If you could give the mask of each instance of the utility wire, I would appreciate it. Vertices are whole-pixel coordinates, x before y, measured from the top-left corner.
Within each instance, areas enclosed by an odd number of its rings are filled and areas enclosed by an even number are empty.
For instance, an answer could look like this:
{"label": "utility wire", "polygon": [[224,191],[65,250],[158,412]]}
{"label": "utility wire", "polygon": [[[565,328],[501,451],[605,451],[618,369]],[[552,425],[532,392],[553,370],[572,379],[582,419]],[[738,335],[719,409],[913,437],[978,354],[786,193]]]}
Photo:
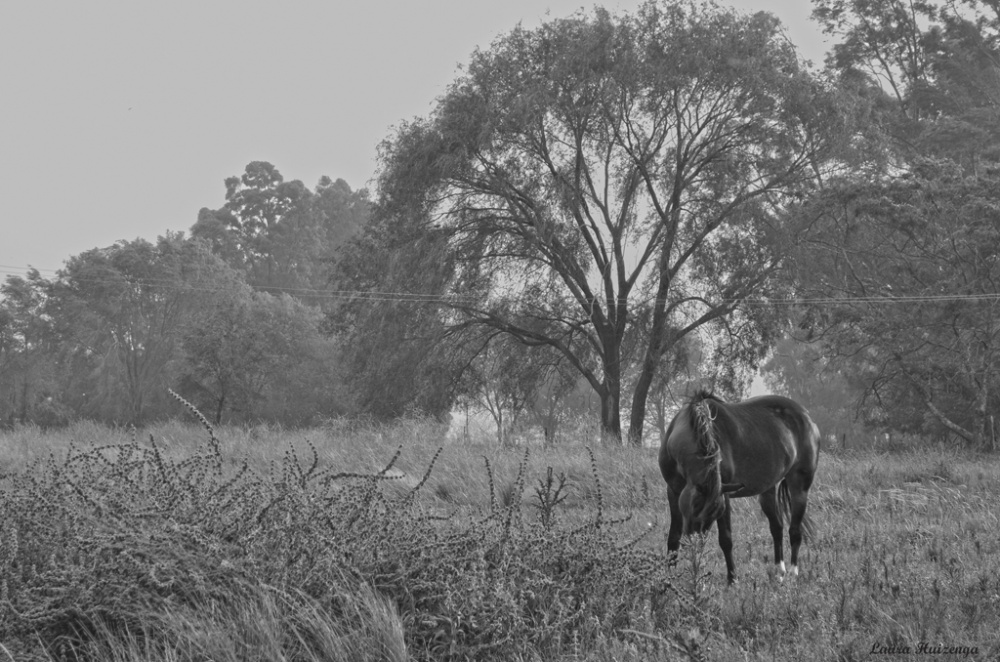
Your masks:
{"label": "utility wire", "polygon": [[[868,296],[842,297],[734,298],[717,300],[716,305],[779,306],[822,305],[826,306],[867,304],[880,305],[962,302],[987,302],[1000,300],[1000,293],[988,293],[968,294],[949,293],[933,295]],[[459,305],[483,301],[483,296],[472,295],[395,292],[282,287],[255,287],[259,291],[332,300]],[[101,285],[137,285],[157,290],[209,293],[229,292],[227,288],[179,285],[175,280],[167,278],[117,278],[77,277],[73,281]],[[8,265],[0,265],[0,275],[22,275],[26,270]],[[650,304],[656,302],[655,298],[632,300],[636,304]]]}

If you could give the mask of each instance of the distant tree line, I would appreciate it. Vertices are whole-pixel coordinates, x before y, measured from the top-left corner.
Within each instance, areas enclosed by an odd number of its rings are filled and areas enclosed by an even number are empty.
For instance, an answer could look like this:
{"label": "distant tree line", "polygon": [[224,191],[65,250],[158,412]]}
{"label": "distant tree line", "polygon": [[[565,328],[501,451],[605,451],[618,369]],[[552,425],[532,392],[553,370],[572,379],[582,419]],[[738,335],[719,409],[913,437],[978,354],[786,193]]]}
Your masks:
{"label": "distant tree line", "polygon": [[215,421],[268,421],[302,424],[349,411],[336,340],[323,332],[324,295],[337,250],[366,224],[369,205],[366,191],[352,192],[346,182],[323,179],[313,192],[298,182],[285,182],[271,163],[253,162],[242,177],[227,180],[226,204],[218,210],[202,210],[189,236],[170,232],[153,243],[139,238],[72,256],[55,278],[47,279],[34,269],[24,277],[10,275],[0,289],[0,412],[7,424],[17,421],[56,425],[78,417],[118,423],[139,423],[177,413],[168,391],[171,387],[194,402]]}
{"label": "distant tree line", "polygon": [[470,407],[490,415],[502,443],[527,425],[554,442],[566,422],[587,418],[606,440],[636,444],[666,426],[675,400],[695,383],[737,397],[764,361],[769,383],[821,409],[836,429],[847,416],[878,428],[947,436],[975,445],[995,444],[1000,341],[1000,4],[983,0],[940,4],[897,0],[814,0],[814,18],[838,41],[823,70],[806,67],[775,18],[765,12],[750,15],[685,0],[651,0],[629,15],[596,10],[509,32],[476,53],[428,116],[403,123],[382,143],[374,196],[325,177],[311,190],[260,161],[225,182],[225,205],[201,211],[189,234],[126,242],[76,255],[51,280],[34,271],[6,279],[0,304],[0,414],[4,420],[55,424],[78,417],[133,423],[172,414],[166,388],[177,390],[217,421],[275,421],[299,425],[340,414],[386,420],[416,412],[440,417]]}

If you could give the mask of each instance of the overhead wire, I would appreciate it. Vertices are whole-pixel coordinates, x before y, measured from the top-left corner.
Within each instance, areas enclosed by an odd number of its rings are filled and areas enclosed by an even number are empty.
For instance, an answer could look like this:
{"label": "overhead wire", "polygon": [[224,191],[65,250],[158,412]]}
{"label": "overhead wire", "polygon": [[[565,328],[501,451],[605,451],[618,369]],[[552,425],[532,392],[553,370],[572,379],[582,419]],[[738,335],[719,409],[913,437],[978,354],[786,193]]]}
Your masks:
{"label": "overhead wire", "polygon": [[[956,293],[884,296],[880,295],[833,297],[822,296],[812,297],[751,297],[718,299],[715,303],[719,305],[780,306],[825,306],[866,304],[881,305],[991,301],[1000,301],[1000,292],[994,293]],[[317,299],[398,303],[451,304],[474,303],[482,300],[482,296],[471,294],[444,294],[389,291],[344,290],[340,289],[264,286],[253,289],[273,294],[286,294]],[[128,278],[127,283],[165,290],[208,293],[229,292],[228,288],[180,285],[171,278]],[[75,276],[72,280],[94,284],[116,285],[123,283],[122,279]],[[31,267],[17,267],[9,265],[0,265],[0,275],[13,275],[22,276]],[[656,302],[655,296],[644,299],[625,298],[635,304],[648,305]],[[35,268],[39,273],[47,272],[58,278],[59,270]]]}

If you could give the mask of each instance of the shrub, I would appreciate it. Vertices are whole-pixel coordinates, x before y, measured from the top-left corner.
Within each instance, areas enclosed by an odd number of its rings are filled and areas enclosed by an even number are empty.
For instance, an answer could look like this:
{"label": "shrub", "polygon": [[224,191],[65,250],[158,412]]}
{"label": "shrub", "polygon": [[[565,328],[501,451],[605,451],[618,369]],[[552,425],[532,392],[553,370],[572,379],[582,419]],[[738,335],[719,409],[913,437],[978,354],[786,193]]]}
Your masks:
{"label": "shrub", "polygon": [[[208,441],[182,459],[169,460],[151,435],[147,444],[130,441],[85,449],[71,447],[63,458],[47,457],[8,477],[0,498],[0,633],[9,653],[19,660],[124,659],[141,650],[145,659],[197,660],[216,659],[384,659],[455,660],[575,656],[583,649],[632,650],[628,646],[678,647],[688,634],[665,638],[650,633],[685,633],[706,618],[700,606],[677,590],[662,556],[623,539],[619,523],[604,518],[596,463],[592,463],[596,508],[583,524],[558,526],[552,512],[560,504],[551,485],[544,518],[524,507],[526,453],[505,505],[491,493],[488,508],[463,516],[435,511],[420,496],[438,456],[433,457],[422,479],[410,490],[390,489],[399,452],[378,472],[360,475],[322,466],[312,445],[304,458],[291,449],[265,473],[226,462],[210,425]],[[246,633],[259,621],[267,646]],[[251,642],[260,655],[250,655],[239,642]],[[224,650],[209,648],[209,640],[221,641]]]}

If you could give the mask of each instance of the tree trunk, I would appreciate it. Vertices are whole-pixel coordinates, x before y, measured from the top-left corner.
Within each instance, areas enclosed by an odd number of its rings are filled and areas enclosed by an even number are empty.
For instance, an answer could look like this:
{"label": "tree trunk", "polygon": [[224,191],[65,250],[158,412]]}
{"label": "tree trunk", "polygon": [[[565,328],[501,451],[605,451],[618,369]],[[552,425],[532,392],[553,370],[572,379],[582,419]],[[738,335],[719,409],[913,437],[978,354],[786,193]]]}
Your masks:
{"label": "tree trunk", "polygon": [[26,370],[24,375],[20,406],[20,419],[22,423],[27,423],[29,418],[29,399],[30,391],[28,375]]}
{"label": "tree trunk", "polygon": [[968,442],[977,445],[978,441],[974,433],[960,426],[949,418],[925,395],[925,404],[931,412],[943,426]]}
{"label": "tree trunk", "polygon": [[990,431],[988,410],[989,394],[988,381],[984,379],[980,385],[976,410],[977,416],[979,420],[978,425],[976,444],[977,448],[981,450],[985,450]]}
{"label": "tree trunk", "polygon": [[224,407],[226,398],[224,391],[220,396],[218,400],[215,417],[215,425],[220,425],[222,416],[224,411]]}
{"label": "tree trunk", "polygon": [[494,415],[494,419],[497,427],[497,434],[498,444],[501,448],[506,446],[506,438],[504,432],[504,419],[502,409],[499,405],[499,398]]}
{"label": "tree trunk", "polygon": [[641,447],[648,395],[654,374],[653,370],[646,370],[644,366],[636,385],[633,400],[630,423],[628,434],[628,442],[630,446]]}
{"label": "tree trunk", "polygon": [[[666,266],[669,262],[670,242],[665,242],[660,263],[660,280],[657,290],[649,339],[643,359],[642,365],[633,396],[632,408],[628,439],[629,444],[637,447],[641,446],[648,394],[665,348],[669,347],[665,337],[668,331],[667,322],[666,300],[670,291],[671,278]],[[677,227],[680,221],[676,210],[671,217],[673,227]],[[670,342],[675,342],[677,338],[672,338]],[[675,209],[679,208],[678,200]]]}
{"label": "tree trunk", "polygon": [[[944,427],[965,440],[970,444],[979,445],[981,440],[974,430],[968,430],[949,418],[945,413],[936,406],[932,400],[932,396],[931,391],[912,375],[904,369],[904,373],[910,382],[918,391],[926,406],[931,413]],[[900,360],[898,353],[895,357]]]}
{"label": "tree trunk", "polygon": [[608,445],[621,445],[622,438],[621,429],[620,406],[620,392],[612,394],[610,389],[606,389],[600,394],[601,400],[601,431],[602,443]]}
{"label": "tree trunk", "polygon": [[603,444],[612,445],[621,445],[622,439],[620,407],[621,407],[621,375],[620,346],[611,329],[605,329],[601,335],[604,348],[603,363],[604,379],[599,394],[601,401],[601,435]]}

